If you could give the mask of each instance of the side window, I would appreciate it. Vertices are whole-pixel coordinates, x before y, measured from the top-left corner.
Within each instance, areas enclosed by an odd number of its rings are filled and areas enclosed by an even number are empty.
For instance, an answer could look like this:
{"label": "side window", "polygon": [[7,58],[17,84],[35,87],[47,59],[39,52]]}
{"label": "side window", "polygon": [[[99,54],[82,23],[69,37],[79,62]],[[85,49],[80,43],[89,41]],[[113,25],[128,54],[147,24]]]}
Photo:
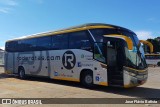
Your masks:
{"label": "side window", "polygon": [[146,59],[150,59],[149,58],[146,54],[145,57]]}
{"label": "side window", "polygon": [[116,34],[121,34],[115,29],[109,29],[106,28],[102,29],[92,29],[90,30],[92,34],[96,41],[97,42],[103,42],[103,35]]}
{"label": "side window", "polygon": [[151,56],[150,55],[151,59],[155,59],[153,58],[155,57]]}
{"label": "side window", "polygon": [[53,35],[52,38],[52,49],[56,49],[54,50],[61,49],[67,49],[68,47],[68,35],[66,34],[61,34],[59,35]]}
{"label": "side window", "polygon": [[103,35],[105,34],[103,29],[93,29],[91,30],[90,30],[92,34],[96,41],[97,42],[103,42]]}
{"label": "side window", "polygon": [[80,31],[80,32],[69,33],[69,48],[72,49],[80,49],[89,50],[90,52],[91,48],[91,45],[88,35],[87,36],[88,33],[84,31]]}
{"label": "side window", "polygon": [[26,40],[20,40],[17,42],[16,49],[18,51],[27,51],[27,47],[25,43]]}
{"label": "side window", "polygon": [[17,41],[10,41],[12,42],[7,42],[5,46],[5,50],[9,52],[15,52],[16,51],[16,47]]}
{"label": "side window", "polygon": [[24,40],[21,40],[17,41],[16,47],[16,51],[25,51],[26,47],[25,48]]}
{"label": "side window", "polygon": [[36,49],[36,40],[37,42],[36,38],[32,38],[34,39],[26,39],[18,41],[18,46],[17,44],[18,51],[31,51]]}
{"label": "side window", "polygon": [[102,62],[106,63],[105,53],[107,52],[104,51],[104,47],[106,47],[106,44],[102,43],[98,42],[100,43],[94,43],[94,59],[95,59]]}
{"label": "side window", "polygon": [[6,42],[5,45],[5,49],[8,53],[9,49],[9,42]]}
{"label": "side window", "polygon": [[35,38],[31,39],[30,39],[26,41],[26,45],[28,46],[28,50],[33,50],[37,47],[36,46],[37,39]]}
{"label": "side window", "polygon": [[47,50],[51,49],[51,45],[52,39],[51,41],[51,36],[45,36],[47,37],[43,37],[37,38],[36,49],[37,50]]}

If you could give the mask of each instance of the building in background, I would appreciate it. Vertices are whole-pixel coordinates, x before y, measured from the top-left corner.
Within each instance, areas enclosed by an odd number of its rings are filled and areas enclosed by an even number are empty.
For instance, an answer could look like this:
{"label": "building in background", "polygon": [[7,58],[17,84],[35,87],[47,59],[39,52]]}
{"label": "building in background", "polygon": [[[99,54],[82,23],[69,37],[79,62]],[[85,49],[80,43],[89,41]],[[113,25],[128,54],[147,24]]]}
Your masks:
{"label": "building in background", "polygon": [[0,66],[4,65],[4,50],[0,49]]}

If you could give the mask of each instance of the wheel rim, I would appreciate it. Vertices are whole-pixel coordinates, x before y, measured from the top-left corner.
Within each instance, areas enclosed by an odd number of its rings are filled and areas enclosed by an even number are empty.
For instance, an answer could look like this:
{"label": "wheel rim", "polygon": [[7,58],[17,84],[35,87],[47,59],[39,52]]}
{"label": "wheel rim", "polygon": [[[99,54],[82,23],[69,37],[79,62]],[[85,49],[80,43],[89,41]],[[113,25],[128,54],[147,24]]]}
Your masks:
{"label": "wheel rim", "polygon": [[20,70],[20,77],[23,78],[24,76],[24,71],[22,70]]}
{"label": "wheel rim", "polygon": [[85,81],[87,84],[91,84],[92,82],[92,76],[88,75],[85,77]]}

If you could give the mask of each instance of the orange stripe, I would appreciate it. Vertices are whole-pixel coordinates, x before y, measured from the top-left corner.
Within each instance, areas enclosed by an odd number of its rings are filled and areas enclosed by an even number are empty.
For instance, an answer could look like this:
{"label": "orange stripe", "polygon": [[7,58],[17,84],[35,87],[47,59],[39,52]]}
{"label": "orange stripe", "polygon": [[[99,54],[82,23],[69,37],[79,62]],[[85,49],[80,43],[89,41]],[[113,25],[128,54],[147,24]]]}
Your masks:
{"label": "orange stripe", "polygon": [[106,86],[108,86],[108,83],[106,82],[99,82],[99,85]]}

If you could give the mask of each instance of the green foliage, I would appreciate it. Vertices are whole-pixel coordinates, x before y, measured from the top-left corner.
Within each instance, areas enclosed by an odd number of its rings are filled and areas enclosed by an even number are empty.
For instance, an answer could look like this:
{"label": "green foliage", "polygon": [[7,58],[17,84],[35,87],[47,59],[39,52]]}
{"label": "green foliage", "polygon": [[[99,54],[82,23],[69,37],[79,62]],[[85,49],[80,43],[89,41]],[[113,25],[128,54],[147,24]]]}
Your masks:
{"label": "green foliage", "polygon": [[153,39],[147,39],[147,41],[151,42],[153,45],[153,53],[155,53],[160,52],[160,41],[157,40],[157,38]]}

